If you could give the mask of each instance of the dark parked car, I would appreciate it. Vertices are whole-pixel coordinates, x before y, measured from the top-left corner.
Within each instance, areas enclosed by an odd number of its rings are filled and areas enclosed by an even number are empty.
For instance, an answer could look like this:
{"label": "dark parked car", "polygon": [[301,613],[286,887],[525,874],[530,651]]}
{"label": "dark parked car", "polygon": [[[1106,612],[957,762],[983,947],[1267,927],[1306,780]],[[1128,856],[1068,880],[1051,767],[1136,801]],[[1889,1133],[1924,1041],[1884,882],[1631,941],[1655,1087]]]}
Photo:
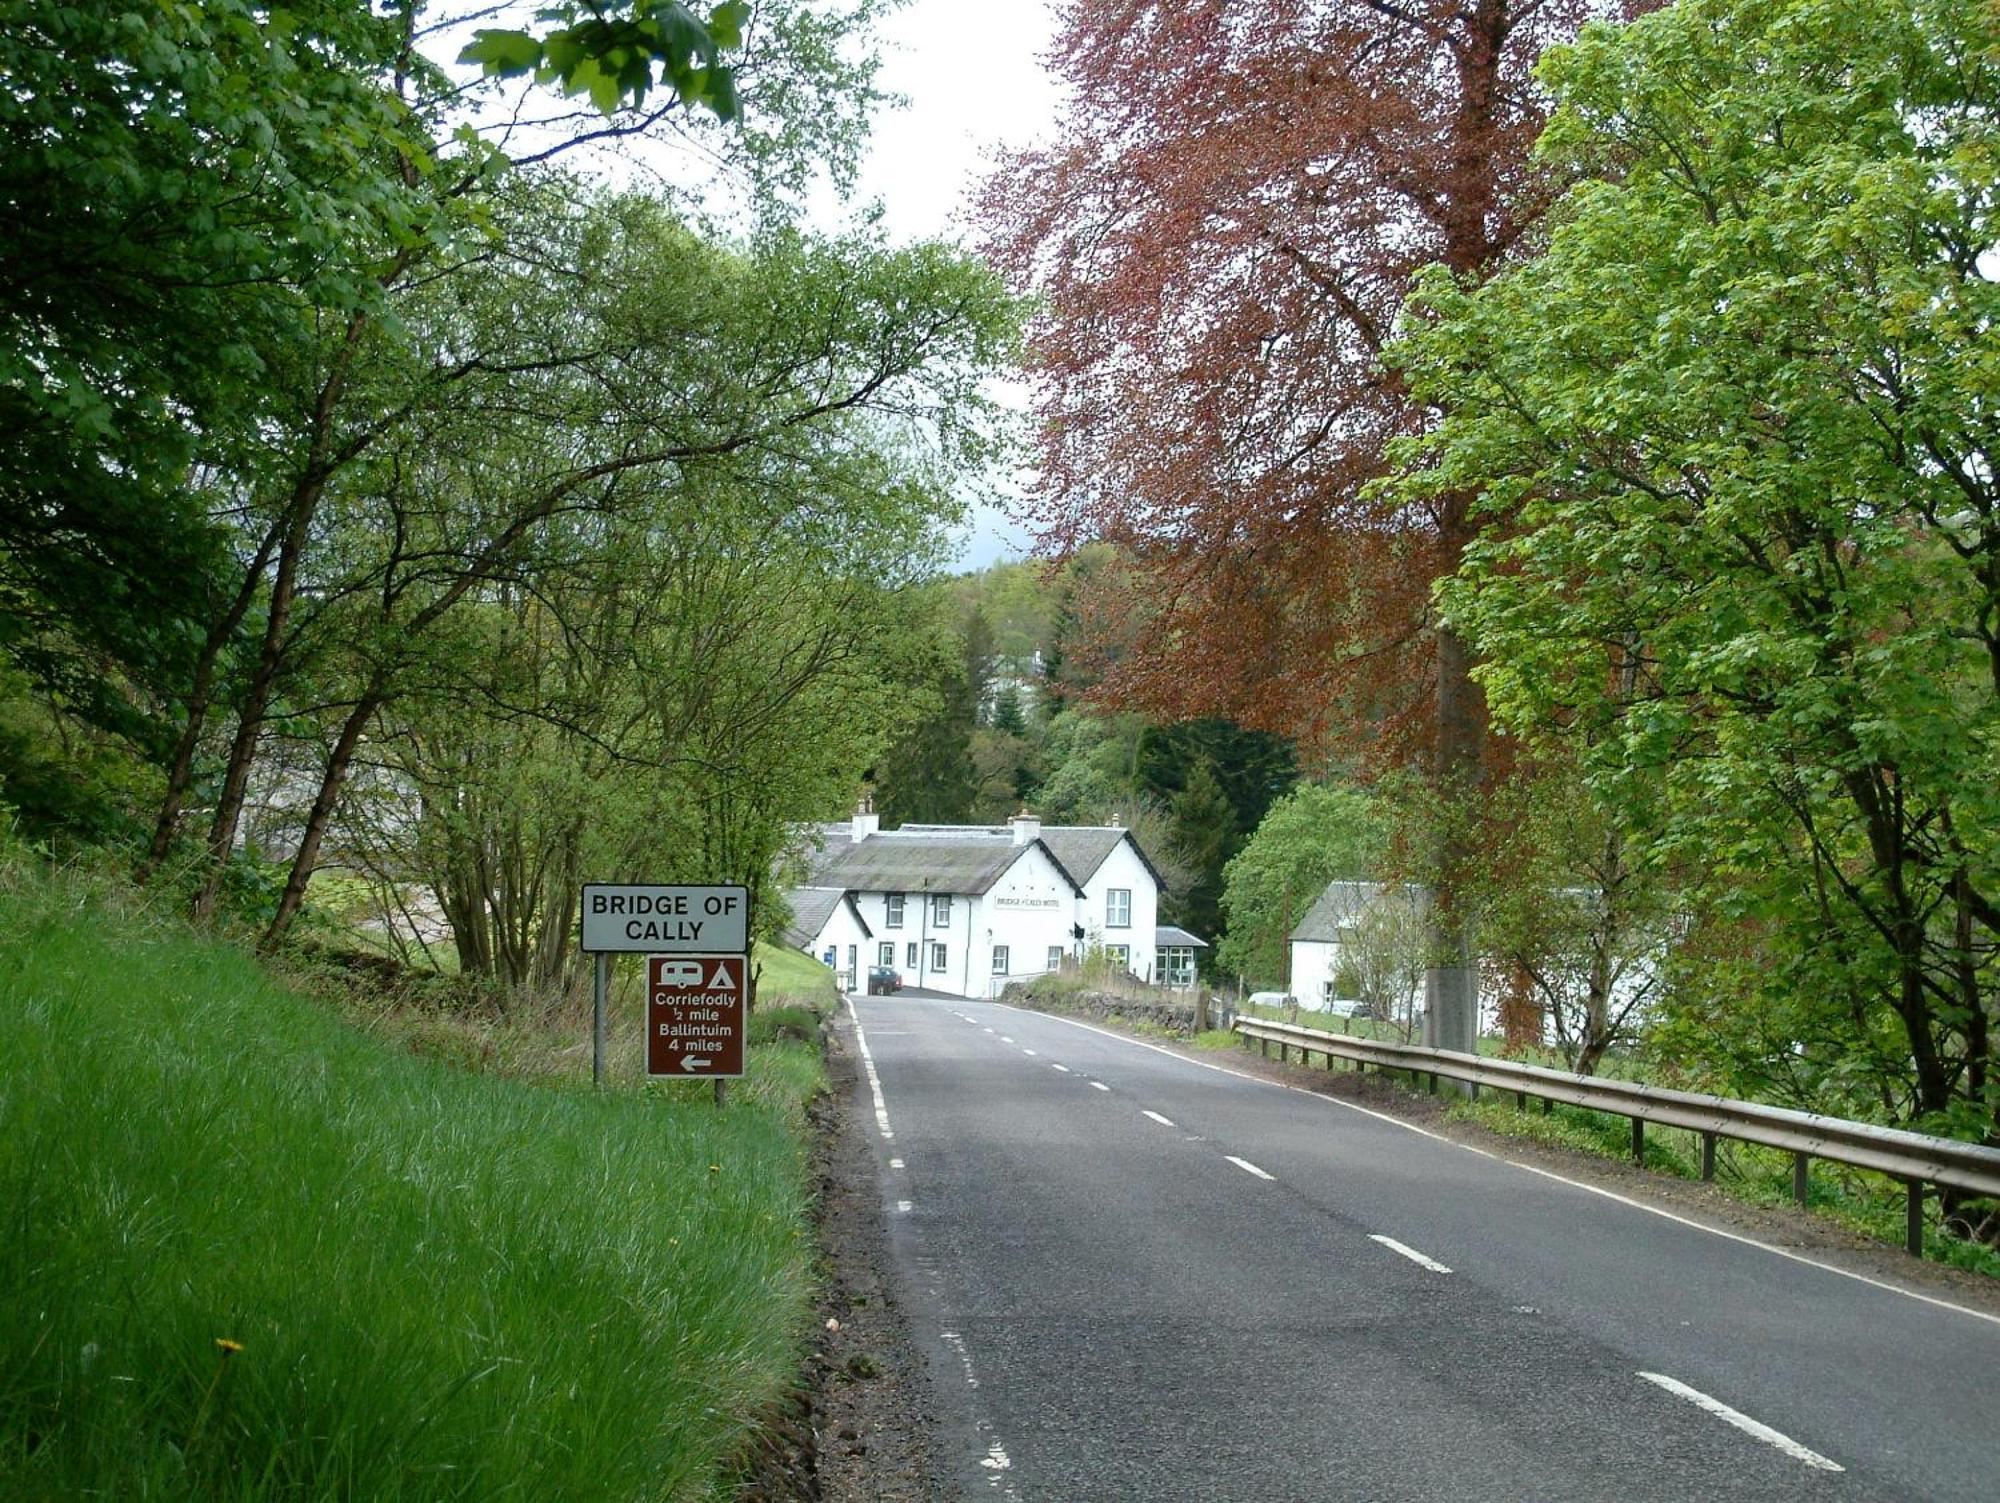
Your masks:
{"label": "dark parked car", "polygon": [[900,978],[898,973],[893,967],[875,966],[869,969],[867,979],[867,994],[890,994],[900,990]]}

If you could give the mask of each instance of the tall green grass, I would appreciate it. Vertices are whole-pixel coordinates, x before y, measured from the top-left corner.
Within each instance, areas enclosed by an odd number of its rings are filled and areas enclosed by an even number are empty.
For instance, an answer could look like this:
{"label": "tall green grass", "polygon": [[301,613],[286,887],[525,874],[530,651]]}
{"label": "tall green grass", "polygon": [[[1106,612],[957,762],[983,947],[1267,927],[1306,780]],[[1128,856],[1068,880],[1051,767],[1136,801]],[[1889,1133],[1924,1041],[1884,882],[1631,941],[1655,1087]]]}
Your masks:
{"label": "tall green grass", "polygon": [[519,1083],[416,1057],[273,985],[245,956],[11,865],[0,878],[0,1496],[11,1498],[661,1499],[709,1497],[752,1420],[790,1383],[810,1313],[805,1150],[795,1123],[820,1074],[809,1045],[786,1039],[753,1052],[753,1082],[719,1113],[703,1093]]}

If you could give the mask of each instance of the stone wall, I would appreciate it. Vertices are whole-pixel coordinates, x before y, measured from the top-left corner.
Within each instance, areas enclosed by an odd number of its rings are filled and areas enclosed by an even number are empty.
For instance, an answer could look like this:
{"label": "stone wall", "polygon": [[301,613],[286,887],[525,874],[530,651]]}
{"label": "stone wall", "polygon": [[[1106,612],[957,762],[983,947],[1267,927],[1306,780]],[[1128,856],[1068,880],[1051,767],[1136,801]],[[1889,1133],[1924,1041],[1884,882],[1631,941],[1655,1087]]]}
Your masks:
{"label": "stone wall", "polygon": [[[1199,1031],[1197,993],[1156,993],[1150,996],[1135,996],[1079,987],[1072,981],[1066,983],[1060,978],[1040,978],[1008,985],[998,1000],[1018,1006],[1102,1021],[1139,1022],[1188,1037]],[[1206,1027],[1227,1028],[1233,1019],[1233,1011],[1223,999],[1208,1000]]]}

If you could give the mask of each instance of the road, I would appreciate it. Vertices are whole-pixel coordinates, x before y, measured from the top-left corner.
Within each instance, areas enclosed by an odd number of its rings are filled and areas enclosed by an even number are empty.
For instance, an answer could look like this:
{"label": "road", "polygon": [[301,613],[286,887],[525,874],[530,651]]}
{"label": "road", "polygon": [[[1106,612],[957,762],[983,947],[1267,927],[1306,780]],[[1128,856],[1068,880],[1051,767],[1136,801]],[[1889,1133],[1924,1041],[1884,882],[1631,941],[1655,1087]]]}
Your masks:
{"label": "road", "polygon": [[1454,1144],[1364,1109],[1193,1060],[1082,1024],[989,1003],[904,996],[852,998],[850,1023],[865,1047],[859,1106],[871,1124],[901,1296],[930,1364],[947,1485],[957,1497],[1032,1500],[1762,1500],[1978,1500],[2000,1498],[2000,1321],[1835,1272]]}

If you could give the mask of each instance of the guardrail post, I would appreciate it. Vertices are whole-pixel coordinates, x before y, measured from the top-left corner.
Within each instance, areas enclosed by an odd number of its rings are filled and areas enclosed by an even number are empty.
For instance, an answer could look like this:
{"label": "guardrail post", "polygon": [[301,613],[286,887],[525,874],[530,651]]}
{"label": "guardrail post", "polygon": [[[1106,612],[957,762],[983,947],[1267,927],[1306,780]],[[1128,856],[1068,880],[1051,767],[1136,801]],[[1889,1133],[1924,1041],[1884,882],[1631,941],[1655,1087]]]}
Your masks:
{"label": "guardrail post", "polygon": [[1279,1045],[1281,1063],[1287,1063],[1289,1058],[1288,1046],[1285,1042],[1281,1041]]}
{"label": "guardrail post", "polygon": [[1644,1167],[1644,1119],[1635,1116],[1631,1121],[1631,1145],[1634,1162]]}
{"label": "guardrail post", "polygon": [[1261,1056],[1267,1060],[1269,1056],[1269,1047],[1270,1041],[1266,1038],[1259,1038]]}
{"label": "guardrail post", "polygon": [[1912,1178],[1906,1181],[1906,1251],[1915,1256],[1922,1257],[1924,1249],[1924,1216],[1923,1211],[1924,1181]]}
{"label": "guardrail post", "polygon": [[1541,1111],[1544,1116],[1548,1116],[1552,1114],[1554,1103],[1553,1098],[1545,1096],[1541,1098]]}
{"label": "guardrail post", "polygon": [[1808,1174],[1809,1158],[1805,1152],[1795,1152],[1793,1166],[1793,1195],[1796,1202],[1803,1207],[1808,1202],[1809,1182]]}
{"label": "guardrail post", "polygon": [[1432,1071],[1428,1075],[1429,1089],[1429,1093],[1434,1096],[1438,1095],[1439,1085],[1439,1078],[1436,1072]]}
{"label": "guardrail post", "polygon": [[1715,1175],[1717,1134],[1712,1131],[1703,1131],[1701,1135],[1700,1156],[1700,1179],[1704,1182],[1713,1182]]}
{"label": "guardrail post", "polygon": [[1528,1096],[1526,1091],[1517,1091],[1517,1110],[1526,1112],[1528,1105]]}

